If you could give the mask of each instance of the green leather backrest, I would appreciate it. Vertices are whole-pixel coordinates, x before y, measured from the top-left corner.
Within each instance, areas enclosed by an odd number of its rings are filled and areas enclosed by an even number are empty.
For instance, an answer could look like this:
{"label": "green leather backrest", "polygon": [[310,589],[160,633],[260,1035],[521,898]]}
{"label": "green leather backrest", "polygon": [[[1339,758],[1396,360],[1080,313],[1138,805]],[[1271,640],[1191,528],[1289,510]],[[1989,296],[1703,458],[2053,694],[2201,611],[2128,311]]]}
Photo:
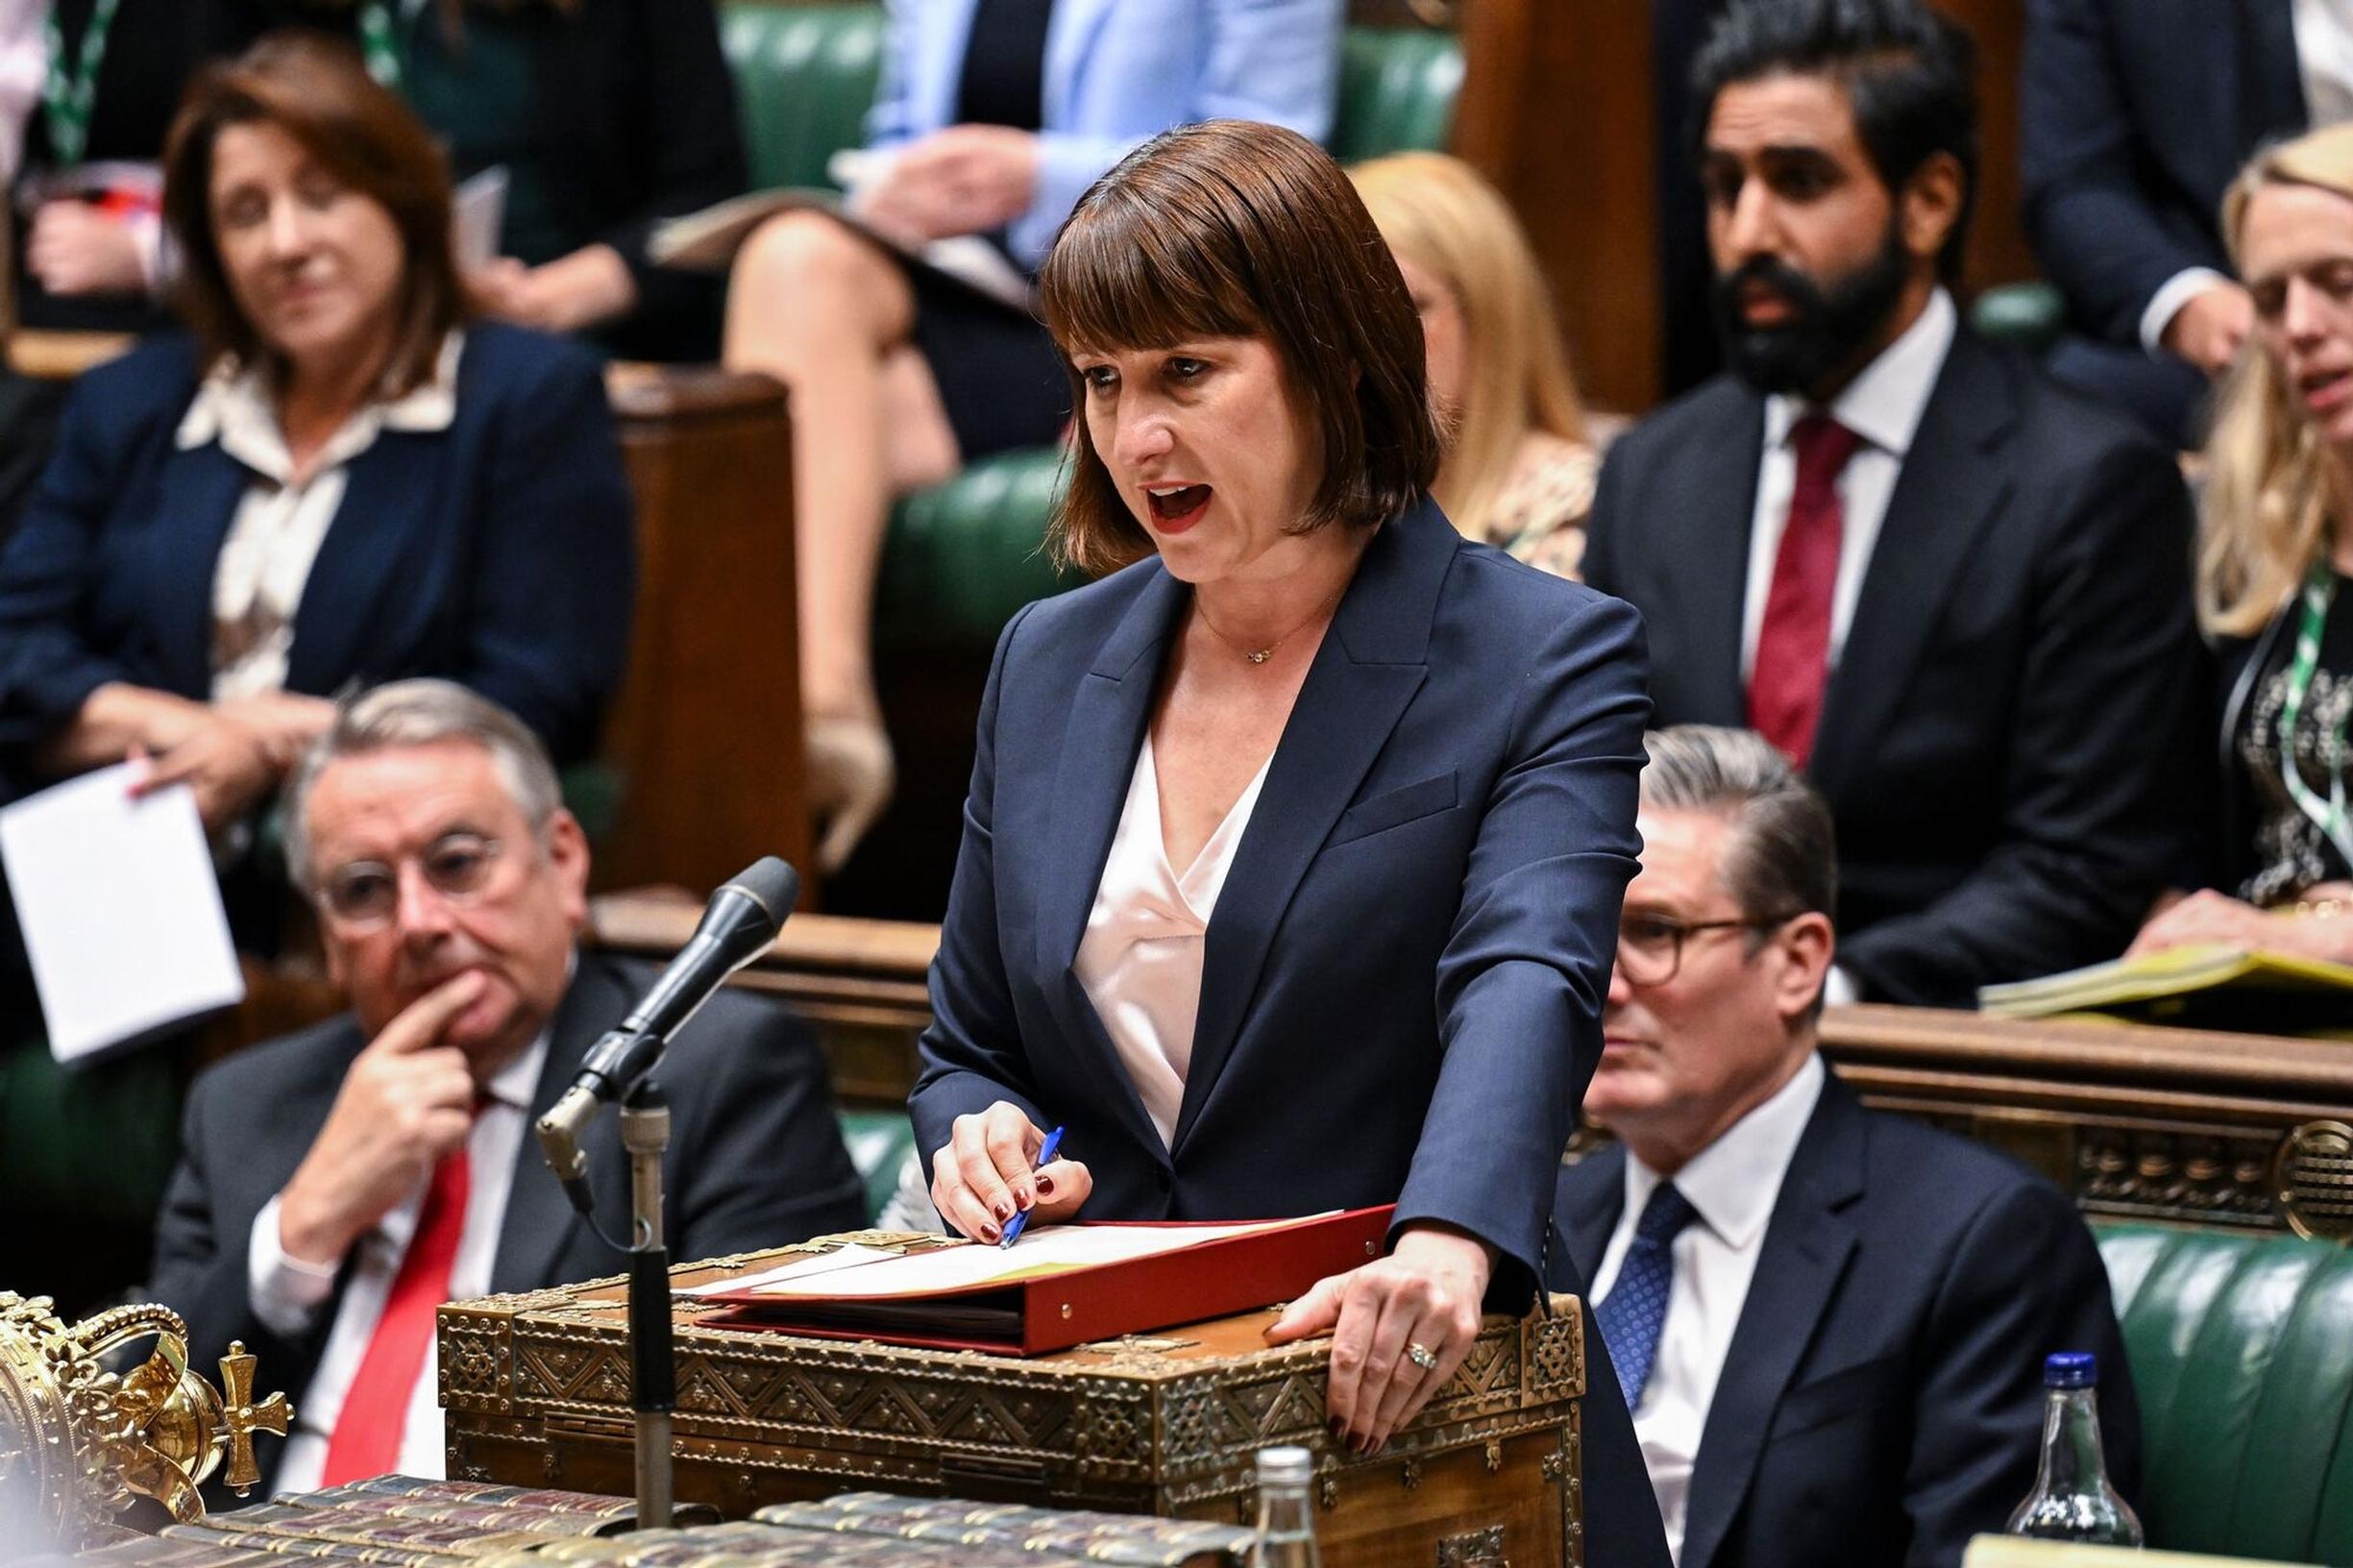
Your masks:
{"label": "green leather backrest", "polygon": [[844,1142],[867,1190],[866,1217],[870,1224],[896,1190],[901,1165],[914,1145],[913,1128],[905,1109],[877,1110],[846,1109],[838,1113]]}
{"label": "green leather backrest", "polygon": [[835,151],[864,142],[864,118],[875,95],[885,27],[883,8],[870,4],[783,4],[741,3],[722,7],[723,46],[735,79],[753,187],[829,185],[824,164]]}
{"label": "green leather backrest", "polygon": [[[781,4],[741,0],[723,8],[723,44],[736,80],[754,188],[826,184],[824,165],[832,152],[863,141],[863,120],[876,88],[885,25],[883,8],[869,4]],[[1451,33],[1352,27],[1346,33],[1333,150],[1345,162],[1403,150],[1434,150],[1445,146],[1463,72],[1460,49]]]}
{"label": "green leather backrest", "polygon": [[2150,1547],[2304,1562],[2353,1563],[2353,1441],[2345,1440],[2353,1402],[2353,1252],[2332,1244],[2192,1229],[2102,1225],[2095,1228],[2108,1270],[2142,1408],[2145,1460],[2140,1508]]}

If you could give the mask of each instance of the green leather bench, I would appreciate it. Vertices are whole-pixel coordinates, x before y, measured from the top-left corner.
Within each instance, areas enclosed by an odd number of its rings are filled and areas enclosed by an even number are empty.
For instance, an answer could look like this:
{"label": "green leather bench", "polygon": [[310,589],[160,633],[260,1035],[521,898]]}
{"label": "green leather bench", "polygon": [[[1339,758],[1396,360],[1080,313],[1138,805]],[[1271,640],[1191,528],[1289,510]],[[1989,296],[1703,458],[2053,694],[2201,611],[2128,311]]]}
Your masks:
{"label": "green leather bench", "polygon": [[[1056,575],[1040,551],[1060,468],[1057,451],[1043,449],[1005,453],[978,462],[956,479],[909,498],[895,510],[877,588],[876,629],[881,641],[989,645],[1020,605],[1074,583]],[[877,5],[801,5],[741,0],[723,11],[723,43],[735,76],[754,186],[825,184],[825,162],[835,150],[859,143],[879,71],[885,14]],[[1450,33],[1353,27],[1346,33],[1333,151],[1346,161],[1445,144],[1462,75],[1461,53]]]}
{"label": "green leather bench", "polygon": [[2146,1464],[2138,1507],[2151,1548],[2312,1563],[2353,1563],[2353,1251],[2332,1243],[2199,1230],[2096,1225],[2117,1303],[2142,1409]]}

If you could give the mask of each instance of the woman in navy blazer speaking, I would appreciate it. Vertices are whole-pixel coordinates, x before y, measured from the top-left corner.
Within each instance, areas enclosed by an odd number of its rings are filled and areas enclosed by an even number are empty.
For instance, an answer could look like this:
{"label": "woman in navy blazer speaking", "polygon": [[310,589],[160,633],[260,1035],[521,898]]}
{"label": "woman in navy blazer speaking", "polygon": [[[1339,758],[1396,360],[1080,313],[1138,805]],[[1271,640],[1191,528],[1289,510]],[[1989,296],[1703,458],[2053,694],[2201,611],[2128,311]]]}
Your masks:
{"label": "woman in navy blazer speaking", "polygon": [[473,323],[451,258],[447,164],[426,131],[345,49],[288,37],[207,71],[192,86],[166,152],[165,215],[185,258],[184,303],[196,336],[162,338],[85,378],[72,394],[56,453],[23,522],[0,557],[0,764],[15,786],[148,753],[151,784],[188,780],[209,824],[229,822],[269,796],[342,686],[429,674],[467,683],[524,717],[560,757],[583,755],[624,667],[634,579],[631,505],[599,369],[583,351],[515,329]]}
{"label": "woman in navy blazer speaking", "polygon": [[[1635,797],[1648,708],[1636,612],[1462,538],[1425,497],[1440,450],[1425,396],[1422,332],[1389,252],[1336,163],[1302,135],[1267,125],[1216,120],[1155,137],[1081,199],[1042,274],[1042,306],[1083,403],[1056,546],[1106,578],[1025,609],[1002,635],[986,690],[960,858],[930,988],[935,1014],[911,1108],[943,1217],[966,1235],[993,1240],[1017,1208],[1057,1218],[1232,1219],[1397,1203],[1390,1256],[1316,1286],[1270,1333],[1287,1339],[1336,1326],[1329,1409],[1336,1431],[1369,1452],[1409,1418],[1462,1360],[1485,1297],[1523,1304],[1540,1275],[1555,1172],[1594,1064],[1623,889],[1636,868]],[[1067,1127],[1061,1158],[1032,1171],[1044,1128]]]}

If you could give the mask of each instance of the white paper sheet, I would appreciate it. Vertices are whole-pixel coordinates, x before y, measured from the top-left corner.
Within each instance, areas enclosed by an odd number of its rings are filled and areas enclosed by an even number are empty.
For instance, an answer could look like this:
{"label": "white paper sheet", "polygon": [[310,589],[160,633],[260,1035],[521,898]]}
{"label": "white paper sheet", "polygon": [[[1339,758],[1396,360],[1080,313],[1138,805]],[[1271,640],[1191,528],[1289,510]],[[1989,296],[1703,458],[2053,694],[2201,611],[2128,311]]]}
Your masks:
{"label": "white paper sheet", "polygon": [[910,1254],[839,1272],[776,1278],[755,1287],[757,1295],[774,1300],[897,1297],[933,1294],[1178,1251],[1226,1237],[1296,1224],[1297,1219],[1229,1224],[1168,1226],[1102,1224],[1055,1226],[1025,1232],[1010,1249],[977,1243]]}
{"label": "white paper sheet", "polygon": [[852,1244],[824,1255],[802,1256],[779,1266],[751,1275],[731,1278],[688,1288],[677,1293],[698,1296],[764,1288],[773,1283],[792,1278],[803,1278],[900,1256],[896,1251],[866,1247]]}
{"label": "white paper sheet", "polygon": [[505,165],[494,165],[466,180],[455,188],[453,206],[453,235],[458,267],[463,272],[483,266],[498,257],[510,177]]}
{"label": "white paper sheet", "polygon": [[178,784],[135,800],[129,793],[133,763],[90,772],[0,810],[0,848],[44,1013],[52,1054],[62,1063],[238,1002],[244,992],[213,867],[191,789]]}

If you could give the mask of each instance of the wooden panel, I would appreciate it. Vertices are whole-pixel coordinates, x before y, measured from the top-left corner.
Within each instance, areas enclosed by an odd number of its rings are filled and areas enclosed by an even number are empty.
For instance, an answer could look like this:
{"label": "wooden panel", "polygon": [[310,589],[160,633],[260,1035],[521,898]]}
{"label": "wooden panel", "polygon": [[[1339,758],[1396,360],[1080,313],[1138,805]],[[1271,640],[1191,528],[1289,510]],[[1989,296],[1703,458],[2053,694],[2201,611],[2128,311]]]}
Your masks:
{"label": "wooden panel", "polygon": [[[1873,1106],[1904,1112],[1999,1146],[2044,1170],[2094,1213],[2273,1231],[2298,1226],[2340,1237],[2353,1231],[2353,1054],[2337,1041],[2092,1022],[2025,1021],[1939,1010],[1863,1005],[1827,1010],[1822,1028],[1823,1050],[1844,1079]],[[874,1105],[901,1104],[918,1067],[914,1040],[930,1018],[924,977],[938,942],[937,927],[912,923],[797,918],[740,982],[789,999],[816,1023],[845,1100]],[[622,894],[598,901],[595,917],[600,940],[621,950],[665,959],[692,933],[694,907]]]}
{"label": "wooden panel", "polygon": [[1656,401],[1659,382],[1659,299],[1654,187],[1650,47],[1645,7],[1594,4],[1564,6],[1557,0],[1465,0],[1458,12],[1465,57],[1465,83],[1458,113],[1455,148],[1497,184],[1517,210],[1556,292],[1582,392],[1597,406],[1640,411]]}
{"label": "wooden panel", "polygon": [[640,582],[629,673],[607,727],[604,754],[619,768],[625,792],[615,831],[595,859],[597,886],[677,883],[700,893],[771,852],[806,869],[810,854],[798,692],[789,423],[783,387],[762,377],[621,366],[612,377],[611,392],[637,502]]}

